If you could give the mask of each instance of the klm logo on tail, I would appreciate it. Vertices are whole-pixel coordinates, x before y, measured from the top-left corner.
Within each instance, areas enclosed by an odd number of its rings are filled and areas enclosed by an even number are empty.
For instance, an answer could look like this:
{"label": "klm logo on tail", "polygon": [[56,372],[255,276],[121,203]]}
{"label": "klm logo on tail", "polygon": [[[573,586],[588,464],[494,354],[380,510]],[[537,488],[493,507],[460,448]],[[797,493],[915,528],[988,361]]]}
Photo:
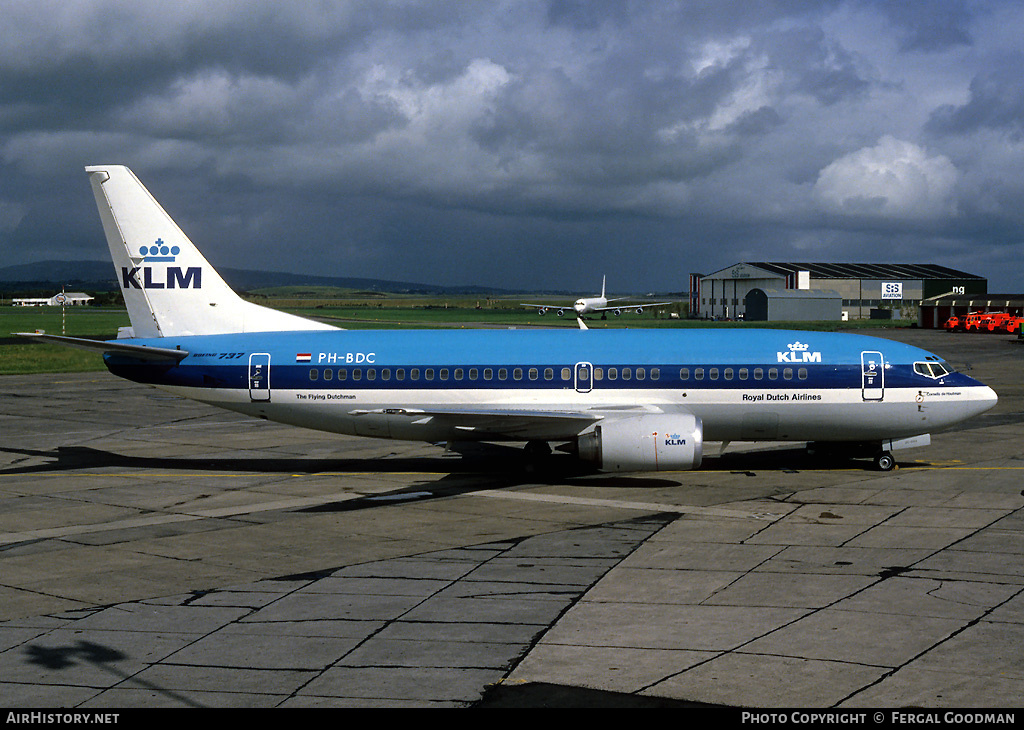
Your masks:
{"label": "klm logo on tail", "polygon": [[[154,268],[150,266],[134,266],[130,268],[121,266],[122,282],[122,289],[172,289],[201,288],[201,267],[189,267],[184,270],[178,266],[167,266],[164,278],[154,275]],[[139,252],[143,262],[173,263],[180,250],[179,246],[168,246],[161,239],[157,239],[152,246],[141,246]],[[142,279],[138,279],[141,273]]]}

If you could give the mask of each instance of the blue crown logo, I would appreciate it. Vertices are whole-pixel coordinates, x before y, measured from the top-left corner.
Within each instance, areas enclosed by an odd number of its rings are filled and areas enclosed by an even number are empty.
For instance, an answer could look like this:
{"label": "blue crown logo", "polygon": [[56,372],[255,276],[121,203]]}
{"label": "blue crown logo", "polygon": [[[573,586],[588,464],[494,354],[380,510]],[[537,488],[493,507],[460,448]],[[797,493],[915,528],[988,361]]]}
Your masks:
{"label": "blue crown logo", "polygon": [[140,246],[140,254],[145,262],[173,262],[180,251],[179,246],[169,246],[164,243],[162,239],[158,238],[152,246]]}

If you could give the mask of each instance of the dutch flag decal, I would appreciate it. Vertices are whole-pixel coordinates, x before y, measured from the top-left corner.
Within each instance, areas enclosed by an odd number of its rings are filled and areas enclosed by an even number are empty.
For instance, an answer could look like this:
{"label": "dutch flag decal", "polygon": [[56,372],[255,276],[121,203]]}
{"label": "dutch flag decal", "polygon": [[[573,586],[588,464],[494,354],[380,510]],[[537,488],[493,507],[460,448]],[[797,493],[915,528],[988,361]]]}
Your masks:
{"label": "dutch flag decal", "polygon": [[311,353],[297,353],[296,356],[296,362],[311,362]]}

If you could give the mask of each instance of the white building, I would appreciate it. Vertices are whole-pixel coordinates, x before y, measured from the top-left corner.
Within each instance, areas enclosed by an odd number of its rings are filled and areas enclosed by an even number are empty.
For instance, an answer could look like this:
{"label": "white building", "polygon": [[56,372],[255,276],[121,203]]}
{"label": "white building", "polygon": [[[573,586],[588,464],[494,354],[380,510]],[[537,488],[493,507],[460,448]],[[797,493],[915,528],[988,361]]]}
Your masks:
{"label": "white building", "polygon": [[68,293],[62,292],[49,298],[13,298],[13,306],[76,306],[85,305],[95,298],[82,292]]}

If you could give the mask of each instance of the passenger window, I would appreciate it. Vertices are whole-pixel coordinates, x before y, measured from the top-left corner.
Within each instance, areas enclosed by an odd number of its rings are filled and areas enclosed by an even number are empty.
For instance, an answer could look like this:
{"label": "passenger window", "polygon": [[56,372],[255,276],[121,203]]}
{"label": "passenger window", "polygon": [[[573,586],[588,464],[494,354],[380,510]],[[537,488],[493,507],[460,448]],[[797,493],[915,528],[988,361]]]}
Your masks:
{"label": "passenger window", "polygon": [[727,380],[733,380],[734,372],[732,368],[727,368],[723,371],[724,379]]}
{"label": "passenger window", "polygon": [[618,369],[614,367],[610,367],[607,372],[608,380],[618,380]]}
{"label": "passenger window", "polygon": [[338,376],[338,380],[346,380],[347,378],[347,370],[343,368],[339,369],[337,374]]}
{"label": "passenger window", "polygon": [[544,380],[553,380],[554,374],[553,368],[545,368],[544,373]]}
{"label": "passenger window", "polygon": [[503,381],[508,379],[508,372],[507,368],[500,368],[498,371],[498,379]]}
{"label": "passenger window", "polygon": [[333,371],[329,369],[325,369],[323,375],[324,381],[328,381],[332,380],[333,376]]}
{"label": "passenger window", "polygon": [[658,368],[652,368],[651,371],[651,379],[654,380],[659,380],[660,378],[660,369]]}
{"label": "passenger window", "polygon": [[522,380],[523,376],[523,372],[522,368],[513,368],[513,379],[517,381]]}
{"label": "passenger window", "polygon": [[405,378],[405,372],[404,368],[400,368],[396,370],[396,380],[403,381]]}
{"label": "passenger window", "polygon": [[479,370],[476,368],[471,368],[469,371],[469,379],[474,381],[479,378]]}
{"label": "passenger window", "polygon": [[312,382],[318,380],[319,376],[319,371],[316,369],[311,369],[309,372],[309,378]]}
{"label": "passenger window", "polygon": [[417,368],[412,368],[410,371],[410,380],[419,380],[420,376],[420,370]]}
{"label": "passenger window", "polygon": [[376,370],[371,368],[367,370],[367,379],[371,381],[375,380],[376,378]]}
{"label": "passenger window", "polygon": [[637,367],[635,372],[636,380],[644,380],[646,377],[646,373],[645,368],[641,368]]}
{"label": "passenger window", "polygon": [[424,370],[424,376],[425,380],[430,381],[434,380],[434,371],[431,367]]}
{"label": "passenger window", "polygon": [[754,379],[758,380],[762,380],[764,376],[764,372],[762,368],[755,368],[753,372],[754,372]]}
{"label": "passenger window", "polygon": [[460,381],[464,378],[464,372],[462,368],[457,368],[454,372],[454,379]]}
{"label": "passenger window", "polygon": [[785,368],[783,371],[783,378],[786,380],[791,380],[793,377],[793,368]]}
{"label": "passenger window", "polygon": [[537,380],[539,376],[539,372],[537,368],[530,368],[528,372],[529,378],[531,380]]}
{"label": "passenger window", "polygon": [[749,376],[749,370],[746,368],[740,368],[738,371],[738,376],[740,380],[747,380]]}
{"label": "passenger window", "polygon": [[709,368],[709,376],[711,380],[717,380],[719,376],[719,372],[718,368]]}
{"label": "passenger window", "polygon": [[623,380],[627,380],[631,379],[632,375],[632,370],[628,367],[624,367],[621,371],[621,377]]}
{"label": "passenger window", "polygon": [[446,367],[439,370],[439,379],[443,381],[447,381],[449,377],[449,371]]}
{"label": "passenger window", "polygon": [[391,370],[386,368],[381,370],[381,379],[387,381],[391,378]]}
{"label": "passenger window", "polygon": [[768,371],[768,376],[769,380],[778,380],[778,368],[770,368]]}
{"label": "passenger window", "polygon": [[695,380],[699,381],[704,379],[704,368],[697,368],[694,370],[694,374]]}
{"label": "passenger window", "polygon": [[572,378],[572,371],[569,367],[564,367],[561,372],[563,381],[570,381]]}
{"label": "passenger window", "polygon": [[797,373],[800,380],[806,380],[808,377],[808,372],[807,368],[799,368]]}
{"label": "passenger window", "polygon": [[600,367],[595,367],[593,371],[593,376],[595,381],[603,380],[604,376],[604,369]]}
{"label": "passenger window", "polygon": [[352,374],[352,376],[353,380],[357,380],[357,381],[361,379],[362,371],[359,369],[353,369]]}
{"label": "passenger window", "polygon": [[689,368],[681,368],[679,376],[681,380],[689,380]]}

